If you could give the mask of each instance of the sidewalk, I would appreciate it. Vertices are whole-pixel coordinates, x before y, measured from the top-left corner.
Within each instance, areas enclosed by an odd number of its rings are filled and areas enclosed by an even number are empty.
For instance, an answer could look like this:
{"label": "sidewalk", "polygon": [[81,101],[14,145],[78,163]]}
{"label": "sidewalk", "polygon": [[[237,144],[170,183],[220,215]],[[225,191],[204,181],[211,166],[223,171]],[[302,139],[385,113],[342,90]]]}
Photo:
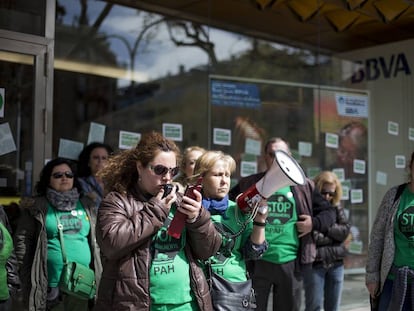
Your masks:
{"label": "sidewalk", "polygon": [[[349,274],[345,276],[341,302],[340,311],[370,311],[369,299],[369,295],[367,290],[365,286],[365,274]],[[272,294],[270,294],[268,306],[266,311],[272,311]],[[304,310],[304,293],[302,296],[302,306],[301,310]]]}
{"label": "sidewalk", "polygon": [[345,275],[341,304],[341,311],[370,311],[369,299],[369,295],[367,290],[365,286],[365,274],[352,274],[350,275]]}

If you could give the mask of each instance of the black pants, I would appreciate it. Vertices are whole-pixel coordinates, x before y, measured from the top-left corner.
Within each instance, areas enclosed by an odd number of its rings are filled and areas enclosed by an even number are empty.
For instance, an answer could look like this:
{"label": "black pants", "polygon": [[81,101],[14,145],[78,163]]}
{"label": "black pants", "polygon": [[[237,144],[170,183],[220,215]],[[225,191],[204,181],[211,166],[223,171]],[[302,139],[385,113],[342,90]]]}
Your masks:
{"label": "black pants", "polygon": [[10,297],[6,300],[0,300],[0,311],[10,311],[12,310],[12,306],[11,299]]}
{"label": "black pants", "polygon": [[257,311],[266,311],[270,290],[273,284],[273,311],[299,311],[301,303],[301,296],[302,282],[296,277],[294,272],[295,268],[295,262],[293,261],[283,264],[275,264],[261,260],[255,262],[252,275],[253,287],[256,292]]}

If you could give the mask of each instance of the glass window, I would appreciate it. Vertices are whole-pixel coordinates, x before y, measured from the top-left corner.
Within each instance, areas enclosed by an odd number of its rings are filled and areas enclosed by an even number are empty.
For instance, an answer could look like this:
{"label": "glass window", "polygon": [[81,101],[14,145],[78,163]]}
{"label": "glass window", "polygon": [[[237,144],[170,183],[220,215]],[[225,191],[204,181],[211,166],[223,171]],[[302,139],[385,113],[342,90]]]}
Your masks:
{"label": "glass window", "polygon": [[25,55],[18,53],[8,52],[0,50],[0,151],[0,156],[1,160],[0,169],[0,204],[4,205],[6,210],[11,209],[12,218],[17,215],[17,209],[15,205],[19,202],[22,195],[31,195],[32,183],[33,139],[33,122],[32,118],[33,114],[34,82],[34,61],[32,56]]}
{"label": "glass window", "polygon": [[[92,122],[105,126],[104,141],[117,150],[120,143],[120,132],[143,133],[150,130],[163,131],[163,125],[176,125],[182,132],[177,143],[183,149],[191,145],[197,145],[210,149],[219,149],[230,154],[236,159],[239,167],[233,179],[265,169],[261,154],[265,141],[272,136],[282,137],[289,142],[294,155],[311,178],[322,169],[336,169],[348,191],[349,196],[343,202],[356,229],[349,246],[355,257],[347,263],[347,267],[362,268],[368,240],[368,223],[366,138],[361,143],[364,154],[351,154],[354,146],[346,145],[347,130],[341,129],[356,120],[366,128],[368,116],[363,114],[356,117],[338,113],[338,96],[342,95],[351,100],[360,100],[367,106],[367,93],[345,90],[341,72],[341,62],[309,50],[295,48],[173,18],[98,1],[87,2],[61,1],[56,23],[53,154],[58,155],[61,138],[84,144],[88,142]],[[342,154],[347,154],[346,159],[354,158],[361,161],[357,172],[347,164],[340,162]]]}
{"label": "glass window", "polygon": [[45,32],[45,23],[46,1],[42,0],[32,0],[28,1],[22,0],[17,0],[13,1],[0,1],[0,29],[4,29],[12,31],[25,33],[40,36],[44,36]]}

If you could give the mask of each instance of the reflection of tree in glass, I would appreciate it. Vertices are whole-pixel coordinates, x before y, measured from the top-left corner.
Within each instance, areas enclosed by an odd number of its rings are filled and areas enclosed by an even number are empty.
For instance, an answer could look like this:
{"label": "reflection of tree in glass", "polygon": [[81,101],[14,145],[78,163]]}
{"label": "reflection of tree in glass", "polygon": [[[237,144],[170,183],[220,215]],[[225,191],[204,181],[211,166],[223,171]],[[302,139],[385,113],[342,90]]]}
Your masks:
{"label": "reflection of tree in glass", "polygon": [[211,42],[209,37],[209,33],[205,26],[191,22],[181,21],[175,20],[167,21],[168,29],[171,40],[179,47],[182,46],[187,46],[198,47],[207,53],[212,66],[216,66],[218,62],[214,49],[215,46],[213,42]]}

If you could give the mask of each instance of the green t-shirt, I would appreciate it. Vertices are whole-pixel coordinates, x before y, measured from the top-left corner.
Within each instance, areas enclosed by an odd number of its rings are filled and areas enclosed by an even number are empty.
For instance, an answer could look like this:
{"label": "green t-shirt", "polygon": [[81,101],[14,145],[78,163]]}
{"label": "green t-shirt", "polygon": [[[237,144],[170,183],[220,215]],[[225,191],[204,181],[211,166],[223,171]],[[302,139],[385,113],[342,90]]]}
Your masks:
{"label": "green t-shirt", "polygon": [[403,192],[401,196],[400,202],[396,216],[394,222],[395,255],[394,260],[394,264],[398,267],[407,266],[412,269],[414,269],[414,193],[411,192],[407,186]]}
{"label": "green t-shirt", "polygon": [[191,303],[189,304],[194,298],[191,291],[190,280],[190,269],[188,260],[185,254],[184,248],[186,241],[186,235],[184,230],[179,239],[176,239],[167,234],[167,229],[175,211],[174,206],[170,211],[169,217],[154,237],[151,245],[153,256],[152,263],[150,269],[150,294],[153,305],[174,305],[178,306],[186,304],[190,307]]}
{"label": "green t-shirt", "polygon": [[[224,237],[223,241],[232,246],[226,250],[231,251],[229,258],[222,253],[219,253],[210,258],[211,266],[214,272],[220,275],[224,278],[231,281],[236,282],[246,281],[246,268],[245,261],[242,257],[241,251],[252,231],[252,223],[249,222],[245,230],[238,236],[228,243],[228,238]],[[230,237],[240,231],[241,228],[247,217],[245,213],[244,215],[237,206],[235,202],[229,201],[229,206],[224,215],[211,215],[211,219],[219,229],[220,232],[224,232],[224,235]]]}
{"label": "green t-shirt", "polygon": [[64,244],[67,260],[68,262],[72,261],[77,262],[86,266],[89,266],[91,261],[91,251],[89,246],[88,237],[90,230],[90,223],[86,212],[79,200],[76,207],[73,211],[59,211],[49,205],[47,210],[45,226],[48,240],[47,244],[48,254],[47,258],[48,278],[48,283],[50,287],[57,287],[63,267],[63,260],[56,217],[58,217],[63,226]]}
{"label": "green t-shirt", "polygon": [[0,300],[5,300],[9,298],[9,292],[7,284],[7,276],[6,263],[12,252],[13,248],[13,241],[11,236],[9,232],[5,226],[0,222],[0,238],[2,238],[2,244],[1,242],[2,247],[0,249]]}
{"label": "green t-shirt", "polygon": [[296,259],[299,245],[299,240],[296,225],[297,219],[296,204],[289,186],[284,188],[280,189],[267,199],[269,210],[267,219],[268,223],[265,229],[266,240],[269,242],[269,248],[263,255],[262,259],[277,264],[282,264]]}

